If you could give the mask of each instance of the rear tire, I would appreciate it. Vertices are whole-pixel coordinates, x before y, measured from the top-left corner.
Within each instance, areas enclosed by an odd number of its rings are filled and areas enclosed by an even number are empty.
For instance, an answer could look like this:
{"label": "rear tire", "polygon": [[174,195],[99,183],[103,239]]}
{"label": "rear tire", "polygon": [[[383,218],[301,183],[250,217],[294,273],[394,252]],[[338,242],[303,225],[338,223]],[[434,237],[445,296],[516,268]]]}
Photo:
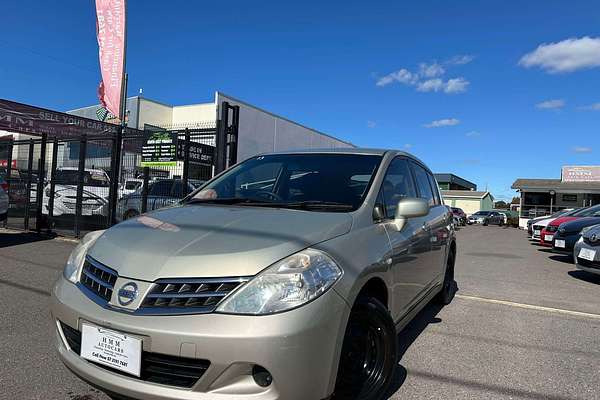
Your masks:
{"label": "rear tire", "polygon": [[132,218],[136,217],[140,215],[140,213],[135,210],[128,210],[123,216],[123,220],[131,219]]}
{"label": "rear tire", "polygon": [[351,311],[343,343],[335,389],[332,400],[378,400],[387,395],[394,378],[397,361],[397,341],[395,325],[386,307],[376,299],[371,297],[364,297],[358,299]]}
{"label": "rear tire", "polygon": [[452,251],[448,257],[444,279],[441,291],[440,291],[436,297],[436,303],[442,305],[446,305],[450,304],[453,299],[455,295],[457,286],[454,277],[455,255]]}

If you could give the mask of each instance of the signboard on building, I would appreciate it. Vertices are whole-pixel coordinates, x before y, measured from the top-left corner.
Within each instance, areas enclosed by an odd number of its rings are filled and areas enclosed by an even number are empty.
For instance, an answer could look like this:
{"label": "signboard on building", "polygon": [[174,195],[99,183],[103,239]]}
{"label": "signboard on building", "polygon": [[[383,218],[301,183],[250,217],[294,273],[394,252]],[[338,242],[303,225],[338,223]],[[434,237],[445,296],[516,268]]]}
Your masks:
{"label": "signboard on building", "polygon": [[[209,165],[207,166],[213,165],[214,153],[215,148],[212,146],[192,141],[189,141],[189,162],[194,164]],[[178,160],[183,161],[185,158],[185,140],[179,140],[177,146],[177,154]]]}
{"label": "signboard on building", "polygon": [[141,166],[175,166],[177,159],[177,134],[173,132],[159,131],[152,132],[146,131],[144,138],[144,143],[142,147],[142,151]]}
{"label": "signboard on building", "polygon": [[[17,132],[34,135],[39,135],[46,133],[51,138],[77,138],[83,135],[108,135],[115,134],[120,128],[120,126],[78,116],[50,110],[14,102],[7,100],[0,99],[0,130],[5,130],[11,132]],[[126,128],[127,132],[132,133],[140,132],[130,128]]]}
{"label": "signboard on building", "polygon": [[562,182],[600,182],[600,166],[562,166]]}

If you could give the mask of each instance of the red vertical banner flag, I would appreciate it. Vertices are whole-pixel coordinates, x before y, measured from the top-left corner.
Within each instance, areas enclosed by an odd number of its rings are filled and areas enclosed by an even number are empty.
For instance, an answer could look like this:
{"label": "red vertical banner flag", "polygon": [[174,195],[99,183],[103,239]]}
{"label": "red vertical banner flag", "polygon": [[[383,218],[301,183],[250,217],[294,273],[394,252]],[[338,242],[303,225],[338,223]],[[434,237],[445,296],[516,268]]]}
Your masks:
{"label": "red vertical banner flag", "polygon": [[96,0],[96,5],[97,39],[99,47],[99,55],[100,67],[102,78],[98,90],[99,99],[103,106],[115,116],[121,116],[123,82],[125,59],[125,0]]}

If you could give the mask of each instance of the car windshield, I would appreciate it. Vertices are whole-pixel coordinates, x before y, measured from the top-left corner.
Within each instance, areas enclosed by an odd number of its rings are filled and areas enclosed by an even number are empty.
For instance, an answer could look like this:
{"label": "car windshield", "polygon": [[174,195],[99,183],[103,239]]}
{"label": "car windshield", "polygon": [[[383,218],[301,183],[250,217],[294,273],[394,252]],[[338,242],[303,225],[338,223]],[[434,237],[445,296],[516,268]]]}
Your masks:
{"label": "car windshield", "polygon": [[572,214],[572,216],[577,217],[596,217],[600,216],[600,205],[596,205],[591,207],[585,208],[576,212]]}
{"label": "car windshield", "polygon": [[343,154],[278,154],[254,157],[236,166],[221,176],[208,183],[192,195],[189,202],[219,202],[242,205],[247,204],[280,207],[299,207],[311,210],[325,208],[332,211],[348,211],[357,209],[362,203],[381,160],[381,156],[375,155]]}
{"label": "car windshield", "polygon": [[491,212],[489,211],[479,211],[474,214],[474,215],[481,216],[486,216],[491,214]]}
{"label": "car windshield", "polygon": [[[104,172],[98,171],[84,171],[83,178],[83,182],[84,186],[90,186],[109,187],[109,181],[107,176]],[[56,175],[55,181],[57,184],[68,185],[77,185],[79,180],[78,178],[79,174],[78,170],[57,170]]]}

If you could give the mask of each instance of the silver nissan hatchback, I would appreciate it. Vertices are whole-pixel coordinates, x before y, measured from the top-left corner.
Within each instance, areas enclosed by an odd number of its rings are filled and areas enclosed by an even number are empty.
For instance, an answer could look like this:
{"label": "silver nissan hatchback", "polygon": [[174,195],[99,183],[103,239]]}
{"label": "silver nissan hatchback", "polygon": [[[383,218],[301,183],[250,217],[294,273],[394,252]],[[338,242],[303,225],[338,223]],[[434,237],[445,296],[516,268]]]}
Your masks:
{"label": "silver nissan hatchback", "polygon": [[62,361],[76,375],[115,398],[154,399],[282,399],[286,400],[337,399],[382,399],[388,395],[397,363],[397,334],[431,299],[447,305],[455,293],[454,270],[456,244],[451,211],[443,205],[433,173],[419,160],[404,152],[385,150],[336,149],[275,153],[252,157],[210,180],[178,205],[136,217],[106,230],[88,234],[72,253],[52,293],[52,318],[56,325],[57,347]]}

